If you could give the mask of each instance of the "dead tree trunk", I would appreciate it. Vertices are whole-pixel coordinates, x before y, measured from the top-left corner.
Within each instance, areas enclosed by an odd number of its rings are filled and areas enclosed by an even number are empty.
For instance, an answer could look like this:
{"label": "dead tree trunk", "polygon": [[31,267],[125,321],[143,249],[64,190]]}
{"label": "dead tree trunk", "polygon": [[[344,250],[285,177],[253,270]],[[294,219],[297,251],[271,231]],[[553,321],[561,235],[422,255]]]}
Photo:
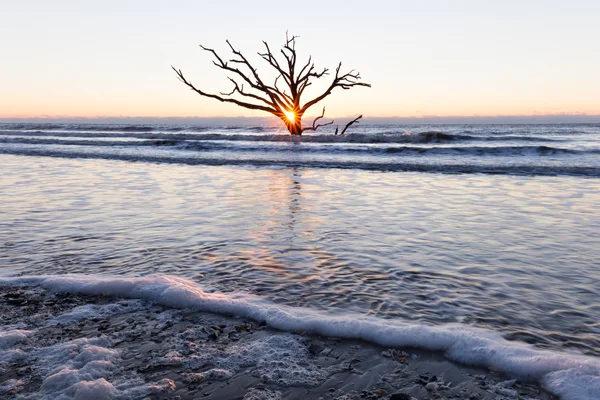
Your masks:
{"label": "dead tree trunk", "polygon": [[[172,67],[181,81],[191,89],[202,96],[237,105],[248,109],[264,111],[276,116],[282,120],[291,135],[300,135],[306,131],[314,131],[323,126],[330,125],[334,122],[318,123],[324,116],[325,108],[320,116],[316,118],[310,126],[302,126],[302,117],[310,107],[318,103],[330,95],[335,88],[349,89],[355,86],[371,87],[368,83],[358,82],[361,78],[358,72],[341,73],[341,62],[337,65],[334,78],[326,89],[319,95],[304,103],[301,101],[306,88],[312,84],[312,80],[319,79],[329,74],[329,68],[317,71],[311,57],[301,67],[297,65],[297,57],[295,46],[297,36],[289,37],[286,32],[286,41],[281,50],[284,60],[278,60],[271,51],[268,44],[264,41],[265,53],[257,53],[275,72],[276,77],[272,85],[267,84],[259,75],[256,69],[241,52],[235,49],[230,42],[226,41],[234,57],[226,62],[215,50],[199,46],[204,50],[211,53],[214,57],[213,64],[229,73],[228,79],[233,83],[233,90],[228,93],[212,94],[204,91],[193,85],[191,81],[185,78],[181,70]],[[277,86],[281,79],[283,88]],[[244,89],[245,84],[249,89]]]}

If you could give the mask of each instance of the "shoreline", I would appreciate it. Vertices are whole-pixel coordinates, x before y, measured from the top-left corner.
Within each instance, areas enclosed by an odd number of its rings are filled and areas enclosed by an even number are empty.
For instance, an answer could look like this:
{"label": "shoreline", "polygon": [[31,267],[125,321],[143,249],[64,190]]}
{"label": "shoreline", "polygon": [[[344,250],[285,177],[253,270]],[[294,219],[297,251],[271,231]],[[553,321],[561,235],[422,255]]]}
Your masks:
{"label": "shoreline", "polygon": [[391,349],[366,342],[310,335],[301,332],[285,333],[247,319],[184,309],[174,309],[139,300],[55,292],[37,287],[0,287],[0,393],[8,399],[39,398],[45,395],[62,395],[66,398],[129,399],[143,398],[156,399],[314,399],[465,399],[494,400],[527,399],[550,400],[558,399],[537,385],[518,382],[494,371],[451,363],[440,354],[416,349]]}

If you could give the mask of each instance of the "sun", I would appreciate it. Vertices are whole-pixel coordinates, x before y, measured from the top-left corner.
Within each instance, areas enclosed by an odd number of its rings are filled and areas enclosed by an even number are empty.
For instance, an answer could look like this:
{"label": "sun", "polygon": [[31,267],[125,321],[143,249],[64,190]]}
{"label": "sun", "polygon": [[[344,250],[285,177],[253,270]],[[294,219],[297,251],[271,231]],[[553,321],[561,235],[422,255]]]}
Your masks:
{"label": "sun", "polygon": [[285,115],[288,121],[293,123],[295,121],[296,117],[295,112],[291,110],[283,110],[283,112]]}

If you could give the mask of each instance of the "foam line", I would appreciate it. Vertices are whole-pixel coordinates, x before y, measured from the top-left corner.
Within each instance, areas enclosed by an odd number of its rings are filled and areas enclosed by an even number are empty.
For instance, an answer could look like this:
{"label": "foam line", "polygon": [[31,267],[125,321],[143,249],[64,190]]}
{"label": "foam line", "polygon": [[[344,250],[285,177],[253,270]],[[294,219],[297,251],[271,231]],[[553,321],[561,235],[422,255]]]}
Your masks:
{"label": "foam line", "polygon": [[525,343],[508,341],[498,332],[458,324],[434,325],[396,320],[386,320],[370,316],[344,315],[333,315],[308,309],[278,305],[256,296],[242,293],[228,294],[207,292],[198,284],[179,277],[163,275],[151,275],[143,277],[111,277],[88,275],[61,275],[0,278],[0,286],[41,286],[53,291],[143,299],[169,307],[184,308],[249,318],[256,321],[263,321],[273,328],[285,331],[303,331],[319,335],[362,340],[390,347],[413,347],[442,352],[451,360],[471,365],[492,368],[517,379],[539,382],[549,390],[565,399],[589,400],[598,398],[595,394],[600,393],[600,359],[577,354],[539,349]]}

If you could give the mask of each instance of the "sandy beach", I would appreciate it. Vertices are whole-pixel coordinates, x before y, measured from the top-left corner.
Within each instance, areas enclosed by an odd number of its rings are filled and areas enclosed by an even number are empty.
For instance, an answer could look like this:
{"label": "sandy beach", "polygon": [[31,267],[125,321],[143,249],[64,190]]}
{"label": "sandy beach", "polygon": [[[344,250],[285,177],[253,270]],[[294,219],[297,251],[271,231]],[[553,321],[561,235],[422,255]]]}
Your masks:
{"label": "sandy beach", "polygon": [[307,335],[303,332],[287,333],[274,330],[263,324],[245,319],[183,309],[173,309],[138,300],[50,292],[42,288],[25,287],[17,289],[2,287],[0,294],[0,392],[5,399],[50,398],[105,399],[349,399],[486,399],[491,400],[528,399],[549,400],[554,398],[535,385],[513,380],[492,370],[472,368],[449,362],[442,355],[414,349],[391,349],[363,342]]}

